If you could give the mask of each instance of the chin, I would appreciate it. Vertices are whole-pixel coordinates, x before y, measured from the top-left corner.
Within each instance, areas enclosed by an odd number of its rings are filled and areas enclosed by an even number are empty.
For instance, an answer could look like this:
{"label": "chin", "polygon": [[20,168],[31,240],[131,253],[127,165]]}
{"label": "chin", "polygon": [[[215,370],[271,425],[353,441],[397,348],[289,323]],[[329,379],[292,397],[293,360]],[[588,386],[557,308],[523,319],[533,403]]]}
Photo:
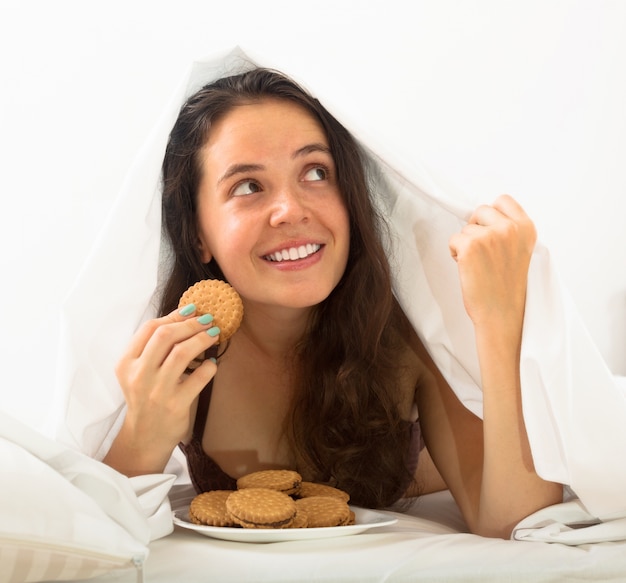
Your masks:
{"label": "chin", "polygon": [[296,309],[310,309],[324,302],[330,295],[333,288],[326,290],[321,290],[315,293],[307,292],[309,293],[295,293],[283,298],[282,305]]}

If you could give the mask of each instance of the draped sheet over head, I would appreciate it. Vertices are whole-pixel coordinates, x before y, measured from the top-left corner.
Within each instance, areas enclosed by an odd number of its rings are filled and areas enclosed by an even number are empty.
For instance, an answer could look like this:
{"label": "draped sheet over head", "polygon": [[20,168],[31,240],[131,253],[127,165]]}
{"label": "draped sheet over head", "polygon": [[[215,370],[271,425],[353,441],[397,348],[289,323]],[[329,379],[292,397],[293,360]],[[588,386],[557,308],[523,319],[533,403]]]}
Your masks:
{"label": "draped sheet over head", "polygon": [[[113,370],[139,323],[156,315],[155,291],[168,265],[167,250],[161,245],[160,170],[168,134],[185,98],[206,83],[227,73],[238,73],[257,64],[272,67],[272,63],[254,60],[237,48],[225,55],[193,64],[133,165],[108,221],[63,308],[55,418],[56,439],[99,459],[106,453],[124,416],[124,400]],[[620,388],[592,343],[554,267],[548,250],[539,242],[531,260],[521,358],[521,372],[524,415],[536,468],[541,477],[570,485],[591,514],[606,519],[626,515],[626,392]],[[378,203],[391,224],[393,236],[389,246],[397,296],[439,368],[463,403],[476,414],[482,415],[482,394],[472,325],[464,310],[456,267],[448,252],[448,238],[462,227],[473,207],[431,178],[417,163],[409,165],[386,151],[382,160],[380,148],[364,139],[355,120],[311,89],[322,102],[357,138],[365,150]]]}

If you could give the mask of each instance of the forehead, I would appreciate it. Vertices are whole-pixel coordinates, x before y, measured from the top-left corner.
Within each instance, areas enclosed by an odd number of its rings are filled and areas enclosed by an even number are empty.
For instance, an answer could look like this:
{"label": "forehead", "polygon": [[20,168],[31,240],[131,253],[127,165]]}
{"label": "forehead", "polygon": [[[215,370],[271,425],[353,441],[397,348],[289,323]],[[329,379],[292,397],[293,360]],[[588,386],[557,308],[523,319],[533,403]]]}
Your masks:
{"label": "forehead", "polygon": [[270,98],[252,102],[248,102],[235,106],[213,124],[204,147],[205,154],[210,154],[214,150],[232,147],[275,146],[279,144],[287,145],[314,140],[320,142],[327,143],[326,135],[318,119],[301,105],[291,101]]}

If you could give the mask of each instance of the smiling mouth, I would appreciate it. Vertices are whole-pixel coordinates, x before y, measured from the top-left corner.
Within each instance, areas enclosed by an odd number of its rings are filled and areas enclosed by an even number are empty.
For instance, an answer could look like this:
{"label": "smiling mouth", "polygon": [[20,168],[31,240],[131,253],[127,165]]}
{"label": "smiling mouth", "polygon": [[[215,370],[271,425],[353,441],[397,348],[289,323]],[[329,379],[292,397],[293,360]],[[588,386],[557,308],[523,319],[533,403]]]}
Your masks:
{"label": "smiling mouth", "polygon": [[303,259],[318,252],[321,248],[321,244],[307,244],[296,247],[292,247],[278,251],[264,257],[268,261],[274,262],[295,261]]}

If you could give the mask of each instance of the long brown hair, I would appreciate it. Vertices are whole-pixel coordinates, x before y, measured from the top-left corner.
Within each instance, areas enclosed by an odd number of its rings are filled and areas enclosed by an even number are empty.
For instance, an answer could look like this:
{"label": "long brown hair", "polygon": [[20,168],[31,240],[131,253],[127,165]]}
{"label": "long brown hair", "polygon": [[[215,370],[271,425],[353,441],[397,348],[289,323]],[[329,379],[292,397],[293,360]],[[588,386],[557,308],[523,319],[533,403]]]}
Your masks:
{"label": "long brown hair", "polygon": [[297,348],[296,386],[290,414],[286,422],[287,434],[291,440],[298,466],[308,478],[332,483],[348,491],[354,504],[373,507],[387,506],[400,496],[411,479],[405,461],[409,447],[409,428],[398,412],[398,356],[405,319],[392,293],[390,269],[383,245],[386,229],[373,204],[361,150],[351,135],[320,103],[292,80],[275,71],[257,68],[247,72],[222,78],[204,87],[186,101],[170,134],[162,169],[163,191],[163,225],[173,253],[173,267],[161,295],[160,314],[172,312],[184,290],[200,279],[225,277],[215,261],[203,265],[199,252],[196,212],[198,189],[201,177],[200,152],[215,122],[239,104],[255,102],[268,98],[289,100],[305,108],[321,125],[327,137],[336,168],[338,185],[350,217],[350,251],[345,274],[330,296],[314,310],[307,332]]}

